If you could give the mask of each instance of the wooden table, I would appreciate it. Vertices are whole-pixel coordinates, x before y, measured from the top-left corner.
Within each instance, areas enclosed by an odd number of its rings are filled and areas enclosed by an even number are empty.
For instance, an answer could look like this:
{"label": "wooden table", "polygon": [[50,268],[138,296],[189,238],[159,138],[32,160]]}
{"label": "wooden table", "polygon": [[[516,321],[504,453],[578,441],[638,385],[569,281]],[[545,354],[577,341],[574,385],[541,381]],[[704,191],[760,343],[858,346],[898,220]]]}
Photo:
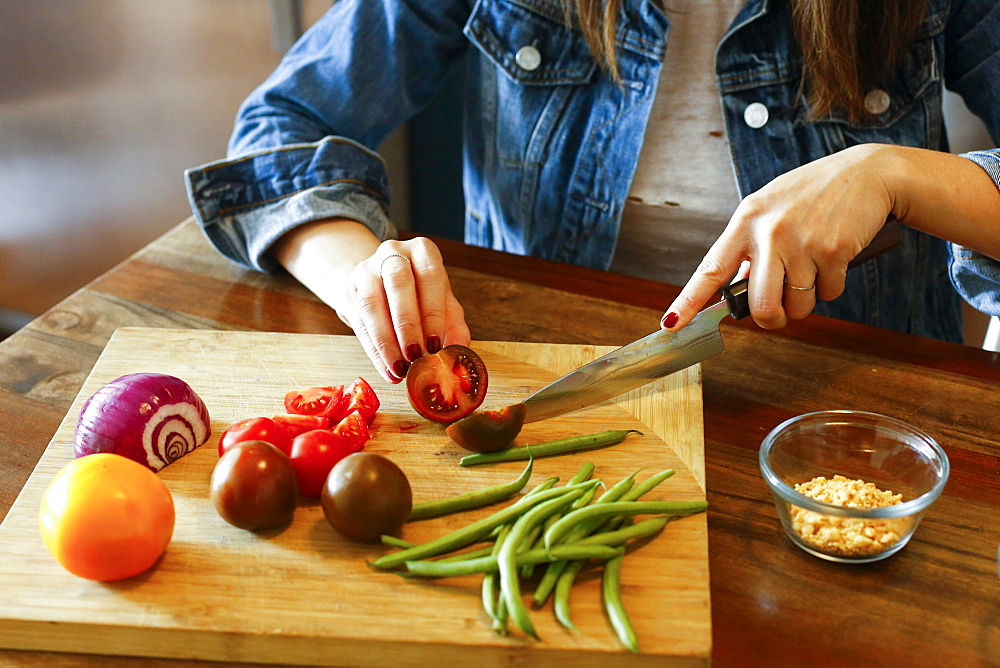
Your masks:
{"label": "wooden table", "polygon": [[[1000,411],[997,404],[1000,357],[995,353],[812,316],[774,333],[745,321],[723,325],[727,352],[703,363],[703,381],[714,665],[803,665],[986,666],[1000,662],[1000,581],[996,556],[1000,538]],[[0,344],[0,518],[6,514],[115,328],[124,326],[173,327],[345,334],[349,331],[332,311],[290,278],[242,271],[213,252],[190,219],[55,307]],[[758,446],[768,431],[784,419],[805,412],[830,408],[874,411],[905,420],[933,435],[950,455],[950,482],[905,550],[888,560],[865,566],[843,566],[819,560],[794,547],[783,533],[757,463]],[[653,330],[675,287],[440,241],[456,294],[464,306],[474,339],[621,345]],[[2,665],[104,665],[109,658],[0,651]],[[134,665],[170,663],[135,659]]]}

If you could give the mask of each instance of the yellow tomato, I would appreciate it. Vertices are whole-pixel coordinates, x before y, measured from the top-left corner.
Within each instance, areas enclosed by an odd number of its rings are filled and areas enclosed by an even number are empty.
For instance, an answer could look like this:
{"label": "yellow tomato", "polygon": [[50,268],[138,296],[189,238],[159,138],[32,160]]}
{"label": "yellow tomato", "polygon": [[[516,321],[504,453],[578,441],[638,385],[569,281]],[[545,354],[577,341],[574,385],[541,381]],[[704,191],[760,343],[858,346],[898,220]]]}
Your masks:
{"label": "yellow tomato", "polygon": [[68,464],[56,475],[43,496],[39,518],[42,537],[47,548],[61,565],[73,574],[90,580],[111,581],[132,577],[149,569],[165,550],[172,537],[175,515],[172,497],[162,480],[149,468],[123,456],[107,453],[99,453],[81,457]]}

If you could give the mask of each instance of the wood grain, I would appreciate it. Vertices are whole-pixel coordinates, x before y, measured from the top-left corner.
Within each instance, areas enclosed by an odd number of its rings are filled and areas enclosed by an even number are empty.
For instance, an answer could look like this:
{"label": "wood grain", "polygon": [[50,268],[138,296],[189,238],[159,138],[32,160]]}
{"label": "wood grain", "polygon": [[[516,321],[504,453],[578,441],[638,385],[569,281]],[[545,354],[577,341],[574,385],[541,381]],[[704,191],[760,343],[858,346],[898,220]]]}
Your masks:
{"label": "wood grain", "polygon": [[[371,377],[369,364],[354,337],[252,332],[126,328],[115,332],[0,529],[0,576],[5,595],[0,604],[0,645],[16,648],[122,654],[137,656],[309,664],[389,665],[505,664],[513,658],[536,665],[618,665],[706,665],[711,651],[707,529],[705,513],[680,519],[626,558],[622,581],[626,602],[640,638],[642,653],[636,657],[619,648],[600,607],[599,577],[585,576],[574,592],[574,620],[581,633],[573,636],[558,626],[549,607],[531,612],[542,638],[541,643],[514,631],[504,638],[493,633],[480,609],[478,577],[416,582],[373,570],[365,564],[386,549],[353,544],[334,534],[316,501],[304,501],[290,527],[258,535],[224,524],[208,500],[208,480],[216,460],[216,440],[227,425],[246,417],[279,413],[284,392],[292,388],[349,382],[359,375]],[[205,400],[212,414],[213,439],[159,473],[173,493],[178,519],[170,549],[153,569],[135,579],[109,584],[90,583],[64,572],[47,553],[37,532],[37,509],[46,484],[72,456],[72,430],[82,402],[106,381],[137,370],[169,373],[187,380]],[[554,474],[567,480],[585,460],[597,465],[595,475],[610,484],[644,467],[647,474],[669,467],[678,471],[651,498],[704,499],[700,375],[695,367],[588,410],[526,426],[518,441],[527,443],[611,428],[636,428],[644,433],[610,449],[537,460],[532,485]],[[402,386],[372,380],[382,404],[368,449],[388,455],[406,471],[418,502],[515,478],[523,462],[468,468],[456,466],[464,451],[448,441],[440,427],[417,417],[408,404]],[[475,341],[490,371],[489,405],[507,405],[609,349],[604,347]],[[483,511],[407,525],[404,538],[419,543],[490,511]]]}
{"label": "wood grain", "polygon": [[[761,330],[748,319],[722,325],[727,352],[702,363],[705,483],[707,487],[713,666],[858,665],[994,667],[1000,654],[1000,606],[997,553],[1000,542],[1000,412],[996,409],[1000,354],[817,316],[811,316],[775,331]],[[118,267],[64,301],[0,344],[0,516],[7,513],[117,327],[150,327],[350,334],[334,313],[285,274],[261,275],[226,262],[209,246],[194,221],[189,219]],[[952,460],[950,481],[905,550],[886,561],[861,567],[829,564],[799,551],[784,535],[757,464],[758,445],[770,429],[793,414],[827,408],[860,408],[906,420],[937,438]],[[652,331],[678,287],[436,239],[475,339],[591,346],[619,346]],[[190,665],[193,661],[91,656],[84,654],[0,650],[0,666]],[[511,652],[510,663],[529,665],[533,656]]]}

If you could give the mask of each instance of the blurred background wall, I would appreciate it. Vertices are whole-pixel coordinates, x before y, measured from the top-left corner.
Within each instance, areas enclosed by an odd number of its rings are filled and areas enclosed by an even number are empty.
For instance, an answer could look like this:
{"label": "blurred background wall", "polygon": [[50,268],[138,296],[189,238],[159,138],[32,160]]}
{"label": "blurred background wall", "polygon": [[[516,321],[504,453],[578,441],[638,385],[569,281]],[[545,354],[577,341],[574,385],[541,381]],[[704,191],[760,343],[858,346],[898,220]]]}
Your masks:
{"label": "blurred background wall", "polygon": [[[276,65],[290,35],[282,31],[278,11],[295,6],[301,28],[309,26],[330,6],[332,0],[0,0],[0,337],[58,302],[190,215],[182,177],[184,169],[223,157],[237,107],[243,99]],[[459,143],[461,85],[455,76],[429,108],[380,147],[389,165],[393,195],[392,216],[398,225],[425,233],[460,238],[463,213]],[[971,116],[956,96],[945,98],[954,151],[992,145],[979,120]],[[970,312],[967,329],[970,343],[979,344],[986,320]]]}
{"label": "blurred background wall", "polygon": [[[274,44],[275,26],[269,0],[3,0],[0,4],[0,330],[22,323],[82,286],[190,215],[182,176],[184,169],[222,158],[239,103],[279,62],[281,44]],[[406,225],[405,147],[402,132],[383,147],[393,168],[395,218]],[[300,0],[301,22],[308,26],[330,6],[330,0]]]}

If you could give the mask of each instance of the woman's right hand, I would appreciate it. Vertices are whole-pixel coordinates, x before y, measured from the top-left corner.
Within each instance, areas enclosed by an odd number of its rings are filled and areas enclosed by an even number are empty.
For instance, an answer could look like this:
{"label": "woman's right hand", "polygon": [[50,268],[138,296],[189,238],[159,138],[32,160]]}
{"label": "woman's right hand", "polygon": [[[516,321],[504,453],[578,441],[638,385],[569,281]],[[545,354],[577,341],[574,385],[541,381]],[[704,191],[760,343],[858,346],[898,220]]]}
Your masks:
{"label": "woman's right hand", "polygon": [[275,244],[275,255],[291,274],[335,310],[343,322],[352,328],[377,371],[389,382],[398,383],[404,378],[411,362],[426,353],[433,353],[445,346],[454,344],[469,345],[470,336],[463,309],[453,294],[439,249],[430,239],[420,237],[405,241],[393,240],[381,242],[364,226],[354,221],[329,220],[307,224],[289,232]]}

